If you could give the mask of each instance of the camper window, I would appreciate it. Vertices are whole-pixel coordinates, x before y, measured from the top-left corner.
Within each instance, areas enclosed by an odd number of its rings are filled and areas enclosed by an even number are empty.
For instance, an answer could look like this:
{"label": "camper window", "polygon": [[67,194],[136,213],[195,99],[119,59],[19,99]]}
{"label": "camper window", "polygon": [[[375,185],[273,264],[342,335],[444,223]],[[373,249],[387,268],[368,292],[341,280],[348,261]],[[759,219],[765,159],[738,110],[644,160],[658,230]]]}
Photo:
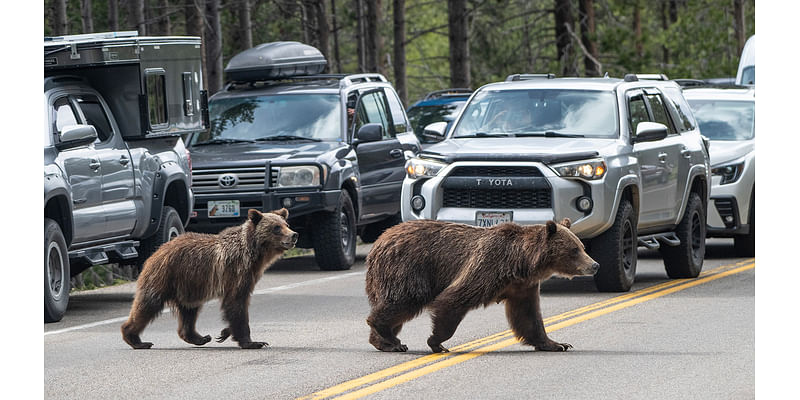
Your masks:
{"label": "camper window", "polygon": [[149,69],[145,71],[149,119],[151,128],[156,128],[165,127],[167,123],[166,87],[165,82],[165,71],[162,69]]}
{"label": "camper window", "polygon": [[185,116],[192,116],[194,113],[194,104],[192,92],[192,76],[191,72],[182,72],[183,90],[183,106]]}

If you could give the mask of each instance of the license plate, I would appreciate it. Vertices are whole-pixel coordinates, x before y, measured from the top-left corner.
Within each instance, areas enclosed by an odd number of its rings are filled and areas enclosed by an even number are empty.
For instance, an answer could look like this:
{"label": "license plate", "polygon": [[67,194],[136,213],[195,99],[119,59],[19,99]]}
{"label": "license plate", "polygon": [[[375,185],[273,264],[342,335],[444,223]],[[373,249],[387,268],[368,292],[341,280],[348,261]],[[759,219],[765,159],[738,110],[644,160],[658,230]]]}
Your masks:
{"label": "license plate", "polygon": [[208,218],[234,217],[240,217],[240,204],[239,200],[223,200],[219,201],[208,201]]}
{"label": "license plate", "polygon": [[483,227],[491,227],[501,223],[508,222],[512,222],[512,212],[494,212],[476,211],[476,226]]}

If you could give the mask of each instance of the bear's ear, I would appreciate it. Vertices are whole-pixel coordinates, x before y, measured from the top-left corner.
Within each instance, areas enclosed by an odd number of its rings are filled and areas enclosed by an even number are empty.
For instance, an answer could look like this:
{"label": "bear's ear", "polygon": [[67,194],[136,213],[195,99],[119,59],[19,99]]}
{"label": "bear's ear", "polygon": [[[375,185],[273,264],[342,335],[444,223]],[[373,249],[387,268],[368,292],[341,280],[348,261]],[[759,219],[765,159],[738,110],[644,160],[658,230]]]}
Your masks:
{"label": "bear's ear", "polygon": [[282,217],[285,220],[289,219],[288,218],[288,210],[285,208],[281,208],[280,210],[275,210],[270,212],[272,213]]}
{"label": "bear's ear", "polygon": [[571,222],[569,218],[565,218],[559,223],[563,226],[567,228],[570,228],[571,226]]}
{"label": "bear's ear", "polygon": [[557,229],[556,223],[552,220],[548,220],[546,223],[547,232],[548,238],[552,235],[556,233]]}
{"label": "bear's ear", "polygon": [[259,223],[259,222],[263,217],[262,213],[257,210],[253,209],[249,209],[248,214],[248,219],[252,221],[254,225]]}

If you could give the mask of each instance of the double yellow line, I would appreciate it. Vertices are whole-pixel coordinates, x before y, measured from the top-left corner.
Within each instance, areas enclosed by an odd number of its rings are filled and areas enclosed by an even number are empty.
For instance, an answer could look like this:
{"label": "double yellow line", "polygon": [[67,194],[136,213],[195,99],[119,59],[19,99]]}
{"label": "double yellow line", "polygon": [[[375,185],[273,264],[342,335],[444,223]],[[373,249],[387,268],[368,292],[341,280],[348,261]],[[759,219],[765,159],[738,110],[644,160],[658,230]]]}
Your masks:
{"label": "double yellow line", "polygon": [[[436,353],[425,356],[339,384],[298,399],[326,399],[337,395],[336,399],[357,399],[412,380],[450,366],[458,364],[488,353],[519,343],[511,329],[450,348],[451,353]],[[551,332],[660,297],[706,283],[718,279],[755,268],[754,258],[737,263],[723,266],[701,273],[699,277],[694,279],[676,279],[615,297],[544,319],[547,333]]]}

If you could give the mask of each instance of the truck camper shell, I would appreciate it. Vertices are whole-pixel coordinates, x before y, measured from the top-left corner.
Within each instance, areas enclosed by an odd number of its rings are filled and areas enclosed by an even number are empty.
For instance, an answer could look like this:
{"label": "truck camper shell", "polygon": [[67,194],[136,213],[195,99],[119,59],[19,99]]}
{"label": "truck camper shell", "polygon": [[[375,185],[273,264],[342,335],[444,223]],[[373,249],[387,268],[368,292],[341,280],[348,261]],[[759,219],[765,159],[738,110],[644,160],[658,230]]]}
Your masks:
{"label": "truck camper shell", "polygon": [[103,95],[116,118],[124,139],[141,139],[165,136],[177,136],[202,130],[207,127],[207,93],[203,89],[200,38],[175,36],[159,37],[138,36],[136,31],[47,37],[44,41],[44,78],[68,76],[81,78]]}

